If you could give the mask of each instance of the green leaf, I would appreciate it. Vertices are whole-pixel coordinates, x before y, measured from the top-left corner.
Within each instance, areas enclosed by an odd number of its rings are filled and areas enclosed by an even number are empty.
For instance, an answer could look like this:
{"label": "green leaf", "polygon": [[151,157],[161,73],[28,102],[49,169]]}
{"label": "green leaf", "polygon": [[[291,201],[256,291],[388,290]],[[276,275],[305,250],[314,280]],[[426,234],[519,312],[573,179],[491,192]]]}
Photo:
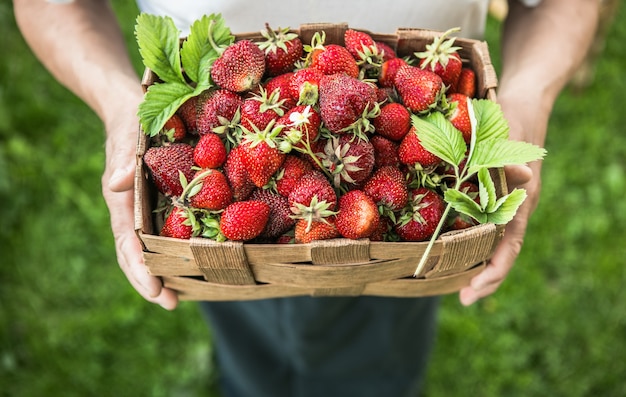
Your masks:
{"label": "green leaf", "polygon": [[184,82],[180,61],[179,40],[180,31],[176,27],[173,21],[170,17],[163,17],[142,13],[137,17],[135,29],[135,33],[140,53],[142,57],[144,65],[151,70],[162,80],[166,82]]}
{"label": "green leaf", "polygon": [[167,121],[185,101],[206,89],[207,85],[198,85],[195,89],[184,83],[168,82],[170,83],[157,83],[149,86],[144,100],[139,106],[138,114],[142,128],[147,135],[152,136],[156,136]]}
{"label": "green leaf", "polygon": [[476,134],[476,142],[494,139],[509,139],[509,127],[499,104],[493,101],[485,99],[472,99],[473,110],[477,121]]}
{"label": "green leaf", "polygon": [[467,215],[476,219],[479,223],[483,223],[487,222],[488,217],[482,210],[478,204],[467,194],[455,189],[447,189],[444,194],[444,200],[456,211]]}
{"label": "green leaf", "polygon": [[514,141],[506,139],[491,139],[483,141],[477,141],[472,155],[467,164],[467,175],[471,175],[477,172],[482,168],[500,168],[509,165],[520,165],[537,160],[542,159],[546,153],[545,149],[529,143],[520,141]]}
{"label": "green leaf", "polygon": [[488,221],[495,224],[506,224],[512,220],[518,209],[527,197],[526,191],[523,189],[514,189],[511,193],[499,199],[495,206],[495,211],[487,215]]}
{"label": "green leaf", "polygon": [[434,112],[423,118],[413,115],[412,118],[412,125],[416,128],[418,137],[422,146],[428,151],[440,158],[444,161],[455,166],[459,165],[465,156],[466,146],[461,133],[440,112]]}
{"label": "green leaf", "polygon": [[484,211],[488,213],[493,211],[495,205],[497,200],[496,190],[495,185],[492,179],[488,169],[484,168],[478,171],[479,188],[479,192],[481,207]]}
{"label": "green leaf", "polygon": [[211,14],[195,21],[190,28],[190,34],[183,43],[181,51],[181,61],[187,75],[191,80],[197,83],[208,83],[210,79],[210,69],[213,63],[219,56],[221,52],[220,49],[232,44],[234,37],[220,14]]}

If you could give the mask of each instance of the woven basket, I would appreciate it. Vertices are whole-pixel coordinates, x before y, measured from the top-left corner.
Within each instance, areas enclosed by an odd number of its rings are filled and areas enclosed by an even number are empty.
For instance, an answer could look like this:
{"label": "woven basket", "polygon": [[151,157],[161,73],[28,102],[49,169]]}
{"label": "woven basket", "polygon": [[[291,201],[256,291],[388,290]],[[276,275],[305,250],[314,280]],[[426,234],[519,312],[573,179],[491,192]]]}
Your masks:
{"label": "woven basket", "polygon": [[[142,160],[148,144],[148,137],[140,130],[137,150],[138,162],[136,171],[135,210],[136,231],[144,246],[144,259],[150,273],[161,277],[165,287],[177,290],[181,300],[207,300],[211,301],[248,300],[309,295],[314,296],[354,296],[363,295],[397,297],[415,297],[447,294],[457,291],[468,284],[470,279],[482,270],[502,237],[504,228],[490,224],[480,225],[459,231],[442,234],[435,243],[422,273],[414,278],[413,274],[428,242],[371,242],[366,239],[359,240],[339,239],[319,241],[308,244],[254,244],[230,241],[219,243],[203,238],[183,240],[158,236],[152,212],[158,194],[151,184]],[[477,73],[477,96],[495,101],[496,75],[490,60],[487,45],[481,41],[459,38],[454,42],[459,46],[462,59]],[[391,45],[401,57],[423,49],[442,32],[417,29],[400,29],[394,34],[379,34],[368,32],[374,39]],[[344,33],[349,27],[345,24],[305,24],[297,31],[304,43],[310,42],[314,32],[325,31],[327,43],[343,44]],[[506,194],[505,178],[502,170],[491,170],[499,196]],[[147,68],[141,83],[145,89],[158,78]],[[236,34],[236,39],[262,40],[260,33]]]}

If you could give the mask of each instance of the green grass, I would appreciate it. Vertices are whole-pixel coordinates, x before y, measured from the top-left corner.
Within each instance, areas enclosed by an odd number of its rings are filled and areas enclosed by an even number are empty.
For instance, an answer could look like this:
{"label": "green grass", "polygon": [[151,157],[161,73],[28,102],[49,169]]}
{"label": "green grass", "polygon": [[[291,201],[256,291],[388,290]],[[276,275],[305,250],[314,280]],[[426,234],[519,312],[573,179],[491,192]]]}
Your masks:
{"label": "green grass", "polygon": [[[184,302],[174,313],[144,302],[132,289],[117,266],[106,206],[100,194],[104,139],[101,122],[83,103],[54,81],[32,55],[16,29],[10,4],[0,3],[0,125],[0,351],[0,396],[201,396],[212,386],[211,338],[193,302]],[[593,84],[580,94],[566,90],[555,105],[547,146],[549,153],[544,166],[542,201],[530,225],[522,256],[497,294],[469,308],[461,307],[455,294],[444,298],[440,333],[429,374],[426,396],[625,396],[626,350],[626,271],[623,238],[626,233],[625,169],[626,149],[625,79],[626,58],[622,44],[626,39],[626,17],[623,7],[612,29]],[[127,28],[126,37],[133,46],[134,4],[119,0],[113,2]],[[488,38],[497,65],[497,23],[490,20]],[[141,66],[136,51],[131,51],[139,73]]]}

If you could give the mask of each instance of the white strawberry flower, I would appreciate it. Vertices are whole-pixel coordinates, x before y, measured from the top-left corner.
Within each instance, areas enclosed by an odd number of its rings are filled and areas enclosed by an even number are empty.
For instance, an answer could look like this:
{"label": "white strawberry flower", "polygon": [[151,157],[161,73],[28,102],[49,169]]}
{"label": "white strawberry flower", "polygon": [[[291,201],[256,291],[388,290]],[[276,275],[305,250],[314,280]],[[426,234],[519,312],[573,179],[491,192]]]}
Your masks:
{"label": "white strawberry flower", "polygon": [[289,119],[291,123],[290,126],[292,126],[296,127],[301,125],[310,123],[310,118],[312,114],[310,105],[307,105],[303,111],[301,112],[294,111],[289,115]]}

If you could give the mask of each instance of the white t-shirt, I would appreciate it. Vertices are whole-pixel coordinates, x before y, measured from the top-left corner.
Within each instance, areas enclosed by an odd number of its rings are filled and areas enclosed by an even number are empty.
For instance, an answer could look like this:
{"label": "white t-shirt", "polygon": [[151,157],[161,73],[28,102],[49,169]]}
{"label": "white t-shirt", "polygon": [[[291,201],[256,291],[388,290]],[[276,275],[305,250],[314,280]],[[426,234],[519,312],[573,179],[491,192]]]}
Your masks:
{"label": "white t-shirt", "polygon": [[[204,14],[221,13],[233,33],[258,31],[263,29],[266,22],[273,28],[285,27],[298,28],[302,23],[319,22],[337,23],[346,22],[350,27],[364,29],[379,33],[394,33],[397,28],[404,27],[424,28],[444,31],[453,27],[461,27],[460,36],[478,38],[483,36],[489,0],[430,0],[426,1],[406,0],[389,0],[385,2],[376,2],[374,7],[368,7],[369,0],[284,0],[280,1],[222,0],[137,0],[140,10],[149,14],[170,16],[184,35],[188,33],[189,26]],[[525,0],[530,3],[537,0]]]}

